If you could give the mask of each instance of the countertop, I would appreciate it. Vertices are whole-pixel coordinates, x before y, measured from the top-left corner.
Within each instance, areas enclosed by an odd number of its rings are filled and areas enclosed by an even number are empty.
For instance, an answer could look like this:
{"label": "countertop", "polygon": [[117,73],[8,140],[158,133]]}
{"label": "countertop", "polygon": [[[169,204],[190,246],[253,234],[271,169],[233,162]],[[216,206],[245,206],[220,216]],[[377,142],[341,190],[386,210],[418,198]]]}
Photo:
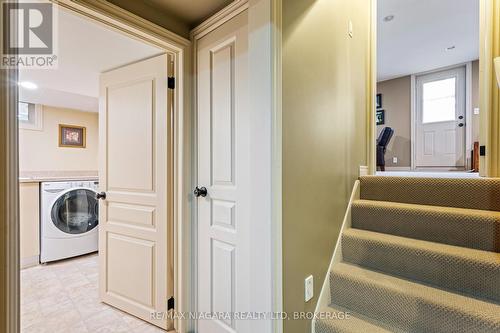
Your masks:
{"label": "countertop", "polygon": [[54,181],[65,181],[94,180],[98,180],[98,171],[30,171],[28,172],[20,172],[19,181],[21,183],[45,182]]}

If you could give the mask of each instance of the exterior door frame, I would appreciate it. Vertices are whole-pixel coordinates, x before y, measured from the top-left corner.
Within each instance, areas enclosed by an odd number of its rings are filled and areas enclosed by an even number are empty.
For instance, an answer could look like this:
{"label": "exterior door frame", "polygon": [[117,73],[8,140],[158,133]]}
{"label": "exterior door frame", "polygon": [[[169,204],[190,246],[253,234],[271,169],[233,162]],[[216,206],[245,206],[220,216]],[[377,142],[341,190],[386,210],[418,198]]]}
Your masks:
{"label": "exterior door frame", "polygon": [[[189,148],[186,144],[186,132],[190,130],[188,124],[190,117],[186,105],[189,106],[189,87],[190,41],[157,25],[104,0],[50,0],[55,4],[76,14],[101,24],[133,38],[163,49],[174,56],[176,87],[174,93],[174,119],[172,131],[174,138],[173,156],[174,162],[173,216],[174,232],[174,292],[176,311],[189,312],[189,301],[186,296],[188,285],[183,281],[188,281],[189,275],[186,259],[189,252],[189,240],[186,236],[185,224],[189,222],[189,211],[185,191],[190,188],[189,177],[184,176],[190,172],[189,157]],[[2,109],[11,111],[2,113],[2,128],[0,141],[2,154],[0,171],[5,178],[0,179],[0,207],[5,204],[0,222],[0,239],[4,245],[0,253],[0,264],[7,269],[0,276],[0,289],[7,291],[5,299],[0,299],[0,321],[6,330],[14,333],[20,331],[19,290],[19,252],[18,179],[17,104],[17,70],[1,70],[1,80]],[[184,321],[175,319],[174,326],[177,332],[185,332]]]}
{"label": "exterior door frame", "polygon": [[[370,64],[367,75],[369,79],[367,87],[368,91],[366,102],[368,123],[367,130],[368,145],[367,149],[368,153],[367,161],[368,165],[368,172],[371,176],[376,174],[376,162],[375,153],[376,139],[375,121],[376,109],[375,98],[377,91],[377,0],[371,0],[371,35],[369,52],[370,54]],[[482,81],[494,75],[490,61],[485,61],[491,52],[491,48],[493,35],[488,31],[492,29],[492,23],[494,19],[492,8],[492,0],[480,0],[480,28],[481,32],[480,37],[480,57],[479,61],[480,81],[480,120],[481,126],[480,133],[484,133],[487,122],[489,102],[488,101],[490,87]],[[415,162],[413,145],[414,141],[413,117],[415,112],[415,100],[414,95],[415,81],[415,77],[412,75],[411,104],[412,125],[410,126],[411,132],[411,169],[415,170]],[[472,124],[472,106],[470,94],[466,99],[466,120],[470,124]],[[488,176],[488,172],[485,169],[485,158],[483,155],[480,159],[480,176]],[[472,130],[472,125],[466,130],[466,150],[469,144],[472,144],[472,134],[468,132]],[[481,134],[481,145],[487,144],[488,139],[486,134]],[[466,74],[467,78],[471,78],[471,70],[466,62]],[[466,82],[467,95],[470,91],[470,82]]]}
{"label": "exterior door frame", "polygon": [[472,112],[473,114],[472,105],[472,62],[468,62],[460,64],[445,67],[434,70],[413,74],[410,77],[411,84],[410,99],[410,147],[411,170],[416,170],[423,169],[428,170],[433,168],[418,168],[416,165],[416,154],[417,108],[416,91],[417,87],[416,84],[418,76],[436,73],[457,68],[465,67],[465,124],[464,157],[465,171],[469,165],[468,161],[470,157],[468,153],[471,149],[473,144],[472,140]]}
{"label": "exterior door frame", "polygon": [[[193,68],[192,97],[192,183],[197,185],[197,127],[197,81],[196,77],[197,65],[198,40],[243,11],[248,10],[248,29],[254,36],[249,36],[249,71],[250,101],[255,100],[262,111],[259,116],[267,112],[265,122],[270,121],[270,132],[263,136],[264,140],[269,139],[266,143],[269,147],[269,160],[259,161],[269,167],[270,205],[268,213],[264,210],[263,220],[258,223],[254,223],[255,229],[265,230],[267,232],[258,231],[252,236],[252,240],[263,239],[268,242],[260,249],[254,249],[259,255],[259,262],[252,263],[251,270],[260,269],[260,279],[252,282],[252,287],[258,287],[260,292],[255,292],[255,297],[252,301],[252,306],[259,306],[259,311],[281,313],[283,308],[282,289],[282,243],[281,196],[282,192],[281,181],[281,154],[282,150],[281,109],[281,10],[282,0],[236,0],[194,28],[191,32]],[[192,278],[190,283],[192,311],[197,312],[197,250],[197,200],[193,200],[191,211],[192,220],[191,241],[191,274]],[[279,333],[283,331],[281,320],[274,320],[264,324],[257,324],[258,320],[253,322],[256,326],[252,330],[266,333],[275,332]],[[194,319],[188,324],[192,331],[197,331],[197,323]],[[268,299],[262,299],[261,294],[269,295]],[[252,77],[252,70],[259,75]],[[252,57],[258,59],[252,62]]]}

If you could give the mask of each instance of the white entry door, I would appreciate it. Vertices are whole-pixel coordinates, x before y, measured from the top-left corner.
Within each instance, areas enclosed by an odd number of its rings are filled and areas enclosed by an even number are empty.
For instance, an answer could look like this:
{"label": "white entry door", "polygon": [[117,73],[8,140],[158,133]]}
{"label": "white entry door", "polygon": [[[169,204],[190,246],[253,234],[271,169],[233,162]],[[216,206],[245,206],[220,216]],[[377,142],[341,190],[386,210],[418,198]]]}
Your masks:
{"label": "white entry door", "polygon": [[203,333],[236,332],[240,333],[249,332],[249,320],[238,320],[230,314],[249,311],[250,293],[250,232],[251,222],[249,216],[250,199],[249,190],[251,186],[249,153],[250,147],[250,136],[247,77],[248,73],[248,45],[247,12],[245,11],[203,37],[199,40],[197,55],[197,115],[197,131],[198,163],[197,184],[199,188],[197,200],[198,270],[197,276],[198,286],[198,312],[218,314],[216,318],[209,320],[198,320],[198,332]]}
{"label": "white entry door", "polygon": [[167,312],[167,301],[173,294],[173,275],[168,273],[171,265],[171,221],[170,203],[172,199],[170,194],[172,161],[169,154],[172,143],[170,137],[172,107],[167,84],[169,55],[161,55],[105,73],[100,78],[100,115],[99,119],[100,135],[100,187],[107,197],[99,203],[99,217],[100,297],[102,301],[164,329],[170,329],[172,324],[163,314]]}
{"label": "white entry door", "polygon": [[465,129],[466,125],[465,118],[466,114],[465,103],[465,67],[462,67],[419,76],[416,80],[416,135],[416,167],[440,167],[461,168],[465,167]]}

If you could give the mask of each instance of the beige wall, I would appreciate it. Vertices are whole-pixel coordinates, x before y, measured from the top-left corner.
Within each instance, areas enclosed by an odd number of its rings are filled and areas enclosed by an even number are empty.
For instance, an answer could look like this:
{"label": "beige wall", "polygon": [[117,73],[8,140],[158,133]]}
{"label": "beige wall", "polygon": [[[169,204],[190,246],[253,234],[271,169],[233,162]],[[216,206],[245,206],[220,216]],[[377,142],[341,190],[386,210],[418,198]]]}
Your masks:
{"label": "beige wall", "polygon": [[500,0],[494,0],[490,1],[481,1],[481,38],[487,39],[487,42],[483,44],[489,46],[480,49],[481,68],[480,71],[480,105],[482,112],[480,124],[480,144],[485,146],[486,150],[486,156],[480,156],[480,173],[482,176],[495,177],[500,177],[500,90],[496,79],[492,61],[495,57],[500,57]]}
{"label": "beige wall", "polygon": [[[366,165],[366,81],[368,58],[370,8],[364,0],[295,0],[283,2],[283,196],[283,281],[284,311],[314,311],[338,236],[350,193],[360,165]],[[284,320],[284,333],[310,333],[310,321]],[[312,273],[314,277],[314,299],[304,303],[304,279]],[[353,20],[354,38],[350,39],[347,34],[348,19]]]}
{"label": "beige wall", "polygon": [[[377,93],[382,93],[382,107],[385,111],[385,124],[377,126],[377,136],[385,126],[392,127],[395,131],[387,150],[386,155],[386,167],[411,167],[411,76],[406,76],[400,78],[379,82],[377,85]],[[479,60],[472,62],[472,108],[479,108]],[[472,124],[472,135],[473,141],[479,141],[479,115],[473,115]],[[393,157],[398,157],[398,164],[393,164]],[[467,158],[471,155],[467,152]]]}
{"label": "beige wall", "polygon": [[[386,153],[386,167],[410,167],[411,163],[411,132],[410,128],[411,122],[411,76],[406,76],[401,78],[381,82],[377,84],[377,93],[382,93],[382,107],[385,111],[385,125],[377,125],[377,138],[384,127],[388,126],[394,129],[394,134],[388,147]],[[393,163],[393,157],[398,157],[398,164]]]}
{"label": "beige wall", "polygon": [[[73,110],[62,109],[44,106],[43,109],[43,131],[19,129],[19,168],[21,173],[29,171],[97,171],[98,167],[98,114]],[[86,127],[87,138],[86,143],[86,148],[71,148],[59,147],[59,124],[75,125]]]}

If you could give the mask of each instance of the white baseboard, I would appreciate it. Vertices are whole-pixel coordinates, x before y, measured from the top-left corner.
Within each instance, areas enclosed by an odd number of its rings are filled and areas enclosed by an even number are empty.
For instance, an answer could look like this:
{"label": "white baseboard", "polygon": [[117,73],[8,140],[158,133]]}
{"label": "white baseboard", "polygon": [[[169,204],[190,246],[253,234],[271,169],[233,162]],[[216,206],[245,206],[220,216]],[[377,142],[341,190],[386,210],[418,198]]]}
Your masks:
{"label": "white baseboard", "polygon": [[37,255],[35,256],[21,258],[20,265],[21,269],[23,269],[39,265],[39,256]]}
{"label": "white baseboard", "polygon": [[411,167],[387,167],[386,166],[385,171],[410,171],[411,169]]}
{"label": "white baseboard", "polygon": [[369,174],[369,170],[368,166],[359,166],[359,174],[360,178],[362,176],[367,176]]}

